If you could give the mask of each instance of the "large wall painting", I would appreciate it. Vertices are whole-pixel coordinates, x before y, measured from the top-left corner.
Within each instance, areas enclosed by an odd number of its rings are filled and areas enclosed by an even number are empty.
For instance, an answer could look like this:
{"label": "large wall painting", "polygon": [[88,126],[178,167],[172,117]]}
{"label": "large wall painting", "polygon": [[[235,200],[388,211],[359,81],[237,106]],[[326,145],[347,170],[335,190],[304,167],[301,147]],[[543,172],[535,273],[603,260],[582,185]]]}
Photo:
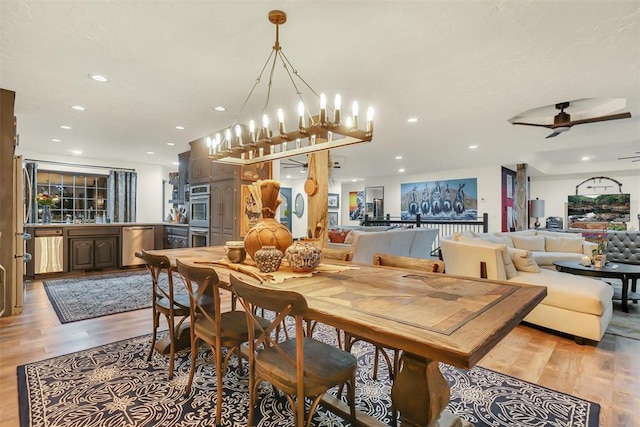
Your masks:
{"label": "large wall painting", "polygon": [[477,220],[477,178],[462,179],[401,184],[401,219],[415,219],[416,215],[420,214],[422,219],[436,220],[440,219]]}
{"label": "large wall painting", "polygon": [[364,200],[365,196],[365,191],[358,191],[356,192],[349,192],[349,214],[350,220],[359,220],[364,218],[365,204]]}
{"label": "large wall painting", "polygon": [[568,195],[568,228],[593,229],[625,229],[630,220],[630,194],[626,193],[620,194],[582,195]]}

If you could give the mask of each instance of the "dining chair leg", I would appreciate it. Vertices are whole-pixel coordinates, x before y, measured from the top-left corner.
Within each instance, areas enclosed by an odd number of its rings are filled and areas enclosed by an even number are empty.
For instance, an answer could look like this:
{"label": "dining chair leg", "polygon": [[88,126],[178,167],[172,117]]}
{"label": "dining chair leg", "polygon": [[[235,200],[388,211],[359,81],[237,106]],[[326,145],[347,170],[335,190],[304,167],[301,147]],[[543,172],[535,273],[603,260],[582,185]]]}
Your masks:
{"label": "dining chair leg", "polygon": [[159,326],[159,318],[160,314],[154,310],[153,315],[153,325],[152,340],[150,348],[147,357],[147,361],[150,361],[155,348],[156,342],[157,336],[156,338],[157,332],[157,330]]}
{"label": "dining chair leg", "polygon": [[[356,384],[355,371],[348,385],[347,384],[348,390],[348,401],[350,406],[350,410],[351,422],[352,426],[357,426],[357,422],[355,405],[355,388]],[[395,425],[394,423],[394,427],[396,427]]]}
{"label": "dining chair leg", "polygon": [[221,425],[222,399],[223,401],[223,379],[224,371],[223,373],[222,352],[221,343],[217,344],[215,350],[215,354],[216,376],[217,380],[216,401],[216,412],[215,421],[217,427]]}
{"label": "dining chair leg", "polygon": [[175,331],[174,319],[170,317],[167,318],[169,326],[168,330],[169,330],[170,341],[169,362],[169,368],[168,379],[173,379],[174,367],[175,345],[176,334]]}
{"label": "dining chair leg", "polygon": [[249,376],[249,405],[248,418],[247,423],[248,427],[253,427],[253,423],[254,409],[256,404],[257,394],[258,382],[253,379],[251,373]]}
{"label": "dining chair leg", "polygon": [[192,330],[191,335],[191,361],[188,381],[185,388],[183,395],[187,398],[190,394],[195,371],[197,355],[198,351],[198,340]]}

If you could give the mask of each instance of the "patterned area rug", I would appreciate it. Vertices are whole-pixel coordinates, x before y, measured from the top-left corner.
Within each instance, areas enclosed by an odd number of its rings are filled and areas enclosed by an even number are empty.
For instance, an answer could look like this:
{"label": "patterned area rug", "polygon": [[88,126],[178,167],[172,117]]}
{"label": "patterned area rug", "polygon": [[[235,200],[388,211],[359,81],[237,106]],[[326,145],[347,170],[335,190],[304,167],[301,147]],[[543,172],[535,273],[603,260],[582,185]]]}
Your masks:
{"label": "patterned area rug", "polygon": [[[213,425],[216,404],[215,385],[216,374],[212,366],[210,352],[200,349],[191,397],[182,397],[190,366],[188,349],[177,355],[175,379],[167,381],[167,359],[157,353],[149,364],[145,358],[150,342],[150,336],[143,336],[55,358],[18,367],[21,427],[83,426],[87,427],[136,426],[194,426]],[[476,366],[468,371],[440,363],[440,368],[451,387],[449,410],[477,426],[537,426],[598,427],[599,405]],[[390,393],[391,387],[384,363],[380,363],[378,381],[371,378],[374,349],[370,344],[357,342],[352,352],[358,357],[357,384],[357,408],[390,425]],[[238,375],[237,360],[232,356],[229,370],[224,378],[223,426],[246,425],[248,398],[246,376]],[[293,425],[291,409],[285,397],[275,395],[271,387],[264,382],[261,387],[255,425],[269,427]],[[321,407],[314,417],[314,426],[346,427],[349,422]],[[335,344],[335,330],[319,324],[314,334],[316,338]]]}
{"label": "patterned area rug", "polygon": [[[48,297],[61,323],[66,323],[151,307],[151,279],[149,274],[145,269],[133,272],[118,273],[51,280],[44,281],[44,287]],[[174,279],[175,292],[187,292],[180,278]],[[167,275],[160,275],[160,282],[167,284]]]}
{"label": "patterned area rug", "polygon": [[[622,303],[618,300],[613,300],[613,317],[607,328],[606,333],[613,335],[620,336],[633,339],[640,340],[640,303],[635,305],[632,301],[628,301],[628,308],[629,312],[625,313],[622,309]],[[614,283],[614,288],[617,293],[621,293],[621,283]]]}

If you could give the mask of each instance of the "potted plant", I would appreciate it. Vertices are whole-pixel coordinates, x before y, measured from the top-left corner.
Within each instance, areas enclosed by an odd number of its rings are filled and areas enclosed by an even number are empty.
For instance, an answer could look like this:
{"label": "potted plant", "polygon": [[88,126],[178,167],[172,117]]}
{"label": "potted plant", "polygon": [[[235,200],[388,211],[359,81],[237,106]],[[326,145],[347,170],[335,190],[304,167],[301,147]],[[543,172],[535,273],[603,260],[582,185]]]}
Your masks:
{"label": "potted plant", "polygon": [[601,268],[605,265],[606,261],[606,256],[604,253],[606,247],[606,243],[603,237],[598,242],[597,247],[592,250],[592,257],[595,268]]}

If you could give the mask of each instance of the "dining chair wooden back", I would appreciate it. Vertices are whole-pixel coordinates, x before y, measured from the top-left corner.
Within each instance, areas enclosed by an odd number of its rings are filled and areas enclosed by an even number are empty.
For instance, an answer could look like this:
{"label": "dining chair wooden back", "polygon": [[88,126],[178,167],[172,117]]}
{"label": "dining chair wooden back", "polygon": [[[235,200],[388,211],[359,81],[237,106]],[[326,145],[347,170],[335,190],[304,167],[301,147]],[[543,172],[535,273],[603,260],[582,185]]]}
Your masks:
{"label": "dining chair wooden back", "polygon": [[[262,381],[266,381],[285,393],[286,397],[294,411],[295,427],[305,426],[305,397],[311,397],[312,401],[306,425],[310,426],[313,415],[325,392],[335,386],[347,386],[352,426],[356,425],[355,410],[355,375],[357,360],[353,355],[338,348],[306,336],[304,332],[303,320],[308,308],[305,298],[299,293],[255,286],[231,274],[230,279],[231,285],[246,313],[247,321],[258,325],[254,308],[259,307],[274,313],[271,323],[256,334],[251,329],[249,335],[249,408],[248,425],[253,427],[253,413],[256,403],[258,386]],[[279,341],[280,335],[277,331],[287,317],[293,317],[295,328],[295,336]]]}
{"label": "dining chair wooden back", "polygon": [[[236,352],[238,363],[238,369],[242,369],[241,345],[249,340],[249,334],[247,326],[247,319],[243,311],[232,310],[223,312],[221,306],[220,283],[219,278],[214,268],[200,266],[183,262],[178,258],[177,263],[177,271],[184,277],[190,300],[190,310],[191,362],[188,381],[185,387],[184,395],[188,396],[191,392],[197,359],[199,342],[203,341],[209,346],[213,355],[216,373],[216,425],[221,425],[223,393],[223,377],[228,368],[230,357]],[[269,325],[268,321],[261,319],[258,324],[264,326]],[[223,348],[228,348],[227,354],[223,356]]]}
{"label": "dining chair wooden back", "polygon": [[335,248],[323,247],[322,250],[322,255],[324,259],[329,259],[345,261],[351,261],[353,256],[353,251],[348,249],[339,249]]}
{"label": "dining chair wooden back", "polygon": [[[169,349],[168,353],[169,357],[169,369],[168,378],[173,379],[176,341],[183,331],[181,331],[182,325],[189,315],[189,300],[188,295],[181,294],[177,295],[174,288],[174,282],[173,269],[169,259],[165,256],[151,254],[143,249],[139,256],[145,261],[147,270],[149,271],[152,281],[152,305],[153,329],[151,346],[146,361],[150,361],[157,342],[157,331],[159,324],[161,314],[165,316],[168,325]],[[164,274],[166,274],[167,280],[166,286],[160,278]],[[176,325],[176,318],[178,321]]]}
{"label": "dining chair wooden back", "polygon": [[445,265],[443,261],[435,259],[422,259],[389,254],[381,253],[374,253],[372,261],[373,265],[407,268],[428,272],[443,273]]}

